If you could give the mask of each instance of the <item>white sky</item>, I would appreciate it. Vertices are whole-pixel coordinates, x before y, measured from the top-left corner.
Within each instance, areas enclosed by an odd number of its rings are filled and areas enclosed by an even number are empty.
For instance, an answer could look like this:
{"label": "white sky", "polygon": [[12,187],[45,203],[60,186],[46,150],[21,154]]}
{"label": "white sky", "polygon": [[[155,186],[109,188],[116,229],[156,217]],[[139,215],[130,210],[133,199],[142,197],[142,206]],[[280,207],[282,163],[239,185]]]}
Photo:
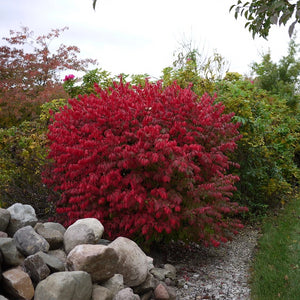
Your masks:
{"label": "white sky", "polygon": [[[174,58],[173,53],[184,39],[191,40],[200,50],[204,49],[205,55],[210,54],[215,50],[227,59],[230,64],[230,71],[238,72],[242,74],[249,74],[250,70],[249,66],[252,61],[260,61],[260,53],[266,53],[270,47],[273,60],[276,61],[286,54],[289,39],[288,34],[288,28],[277,27],[272,30],[268,41],[261,38],[253,39],[248,30],[244,28],[244,19],[235,20],[233,13],[229,13],[230,6],[236,3],[236,0],[105,0],[97,1],[96,12],[92,8],[92,0],[0,0],[0,37],[8,37],[10,29],[19,30],[21,26],[27,26],[37,34],[46,34],[52,29],[68,26],[70,30],[63,32],[57,42],[80,47],[81,53],[81,58],[90,58],[97,59],[100,67],[116,75],[120,73],[135,74],[147,73],[151,76],[159,77],[163,68],[171,65]],[[4,43],[1,39],[0,45]]]}

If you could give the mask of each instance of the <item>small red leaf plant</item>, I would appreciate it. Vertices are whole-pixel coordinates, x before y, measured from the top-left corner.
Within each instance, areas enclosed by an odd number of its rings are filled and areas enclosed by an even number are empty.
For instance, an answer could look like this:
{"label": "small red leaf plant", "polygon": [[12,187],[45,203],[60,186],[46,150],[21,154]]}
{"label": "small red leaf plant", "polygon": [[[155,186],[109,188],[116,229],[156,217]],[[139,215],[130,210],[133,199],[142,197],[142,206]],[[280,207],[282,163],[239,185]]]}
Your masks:
{"label": "small red leaf plant", "polygon": [[231,122],[233,114],[223,114],[224,106],[220,103],[214,105],[214,99],[206,94],[200,98],[188,88],[182,89],[175,83],[163,89],[161,82],[153,83],[146,82],[144,89],[121,81],[106,91],[95,85],[96,93],[69,100],[70,107],[66,107],[54,116],[49,129],[50,150],[49,157],[53,161],[43,181],[62,194],[56,205],[56,210],[66,226],[81,218],[94,217],[100,220],[104,225],[109,238],[120,236],[143,238],[147,241],[159,240],[167,236],[188,241],[202,242],[216,246],[225,241],[243,225],[235,216],[239,213],[248,209],[231,202],[230,197],[235,189],[234,184],[239,178],[229,173],[230,166],[235,164],[225,155],[233,151],[239,138],[238,125]]}

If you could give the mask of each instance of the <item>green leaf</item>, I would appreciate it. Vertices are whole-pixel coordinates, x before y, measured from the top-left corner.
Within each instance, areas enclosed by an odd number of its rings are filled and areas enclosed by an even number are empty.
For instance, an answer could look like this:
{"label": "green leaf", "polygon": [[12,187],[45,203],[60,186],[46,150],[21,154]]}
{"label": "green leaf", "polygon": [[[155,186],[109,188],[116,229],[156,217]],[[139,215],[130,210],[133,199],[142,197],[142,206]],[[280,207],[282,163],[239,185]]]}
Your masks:
{"label": "green leaf", "polygon": [[96,5],[97,1],[98,0],[93,0],[93,9],[95,10]]}
{"label": "green leaf", "polygon": [[293,22],[290,26],[288,32],[289,30],[289,36],[291,39],[294,29],[295,25],[297,22],[297,20]]}
{"label": "green leaf", "polygon": [[277,24],[278,20],[278,16],[276,15],[272,15],[270,18],[271,23],[273,24]]}
{"label": "green leaf", "polygon": [[229,10],[230,13],[231,11],[236,5],[235,4],[231,6]]}

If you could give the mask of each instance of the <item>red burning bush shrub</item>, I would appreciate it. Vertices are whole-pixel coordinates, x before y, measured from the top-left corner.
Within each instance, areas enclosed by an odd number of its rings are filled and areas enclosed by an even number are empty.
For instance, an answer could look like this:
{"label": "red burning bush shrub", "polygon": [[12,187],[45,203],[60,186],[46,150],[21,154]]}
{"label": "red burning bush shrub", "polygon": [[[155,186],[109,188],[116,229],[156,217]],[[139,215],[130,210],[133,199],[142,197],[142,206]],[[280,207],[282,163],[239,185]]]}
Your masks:
{"label": "red burning bush shrub", "polygon": [[71,106],[54,115],[55,119],[50,126],[49,138],[52,143],[49,157],[54,160],[50,170],[51,176],[45,177],[45,182],[61,192],[61,197],[57,203],[57,212],[63,219],[65,226],[80,218],[95,217],[102,221],[110,238],[121,235],[131,237],[143,236],[147,239],[159,239],[167,235],[175,238],[205,242],[218,246],[219,241],[226,241],[229,233],[243,226],[233,216],[246,209],[230,202],[231,193],[235,189],[234,182],[239,178],[227,172],[232,163],[225,154],[234,150],[239,136],[236,125],[231,122],[232,115],[223,113],[224,107],[220,104],[213,105],[213,99],[206,94],[200,99],[189,89],[181,89],[176,83],[164,90],[160,83],[148,84],[143,88],[117,83],[108,91],[96,87],[97,95],[82,96],[79,100],[73,99],[69,101]]}

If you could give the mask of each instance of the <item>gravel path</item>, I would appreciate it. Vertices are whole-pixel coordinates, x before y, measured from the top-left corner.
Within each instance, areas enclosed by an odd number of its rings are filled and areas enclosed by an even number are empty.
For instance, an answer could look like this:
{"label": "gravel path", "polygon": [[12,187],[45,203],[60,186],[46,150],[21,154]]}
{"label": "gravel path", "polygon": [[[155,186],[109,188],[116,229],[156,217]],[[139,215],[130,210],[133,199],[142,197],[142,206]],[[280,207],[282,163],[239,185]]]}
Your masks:
{"label": "gravel path", "polygon": [[198,248],[198,251],[193,251],[193,255],[189,256],[188,262],[175,265],[178,271],[178,277],[184,279],[180,281],[182,287],[176,291],[180,299],[184,300],[197,299],[210,299],[245,300],[250,299],[250,291],[248,283],[249,275],[249,269],[252,259],[254,250],[257,243],[258,234],[258,230],[250,227],[247,227],[230,242],[217,249],[204,249]]}
{"label": "gravel path", "polygon": [[218,248],[205,248],[198,245],[193,245],[189,247],[185,247],[182,245],[172,245],[168,252],[167,257],[162,258],[176,267],[179,281],[179,286],[177,290],[178,299],[183,300],[217,299],[222,300],[250,300],[250,291],[248,283],[249,275],[249,269],[259,234],[259,230],[253,227],[247,226],[231,241]]}

